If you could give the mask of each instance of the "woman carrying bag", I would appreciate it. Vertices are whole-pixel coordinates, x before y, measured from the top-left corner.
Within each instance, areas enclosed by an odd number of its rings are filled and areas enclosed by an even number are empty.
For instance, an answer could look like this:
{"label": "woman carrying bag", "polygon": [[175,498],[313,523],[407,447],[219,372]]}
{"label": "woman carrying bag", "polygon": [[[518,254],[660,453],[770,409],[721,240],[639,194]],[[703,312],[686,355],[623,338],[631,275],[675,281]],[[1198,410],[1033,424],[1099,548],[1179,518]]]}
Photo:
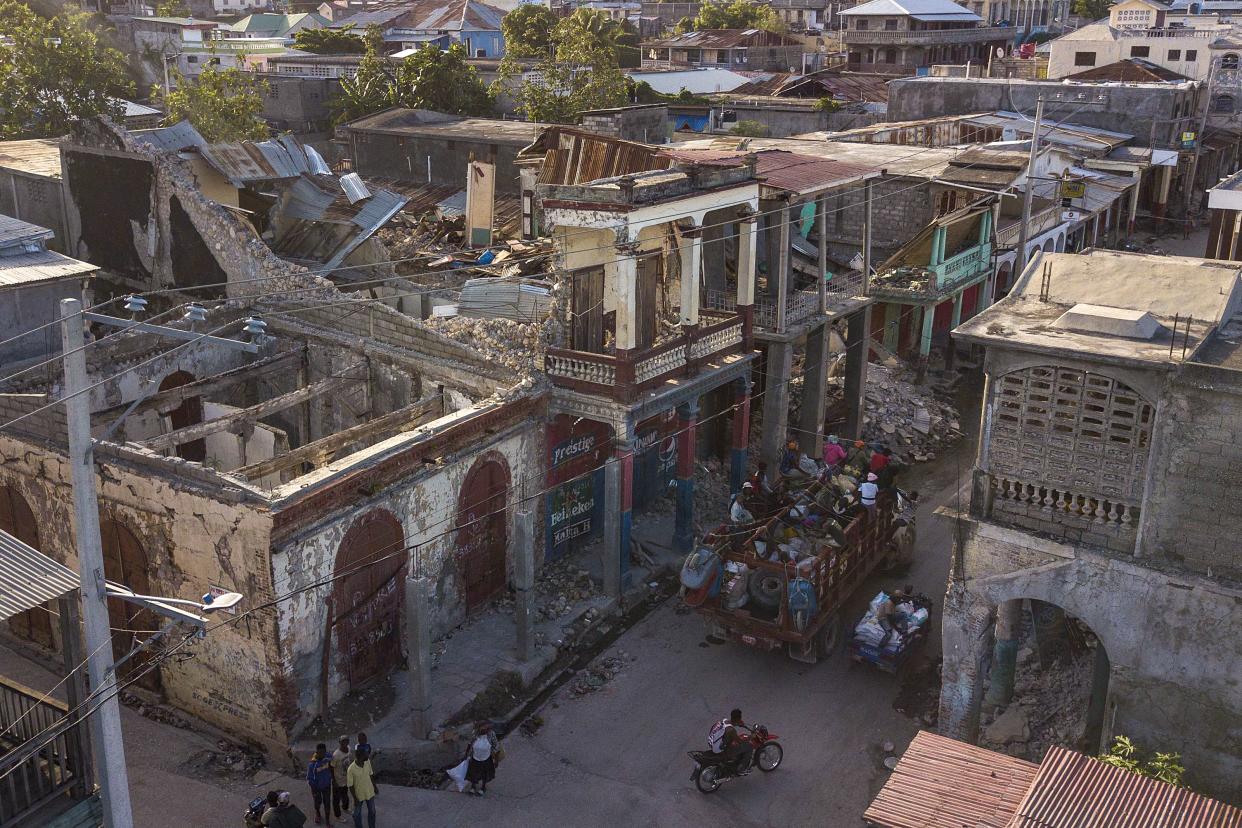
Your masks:
{"label": "woman carrying bag", "polygon": [[475,736],[468,749],[465,779],[469,784],[469,793],[479,796],[485,795],[487,783],[495,778],[495,770],[497,761],[501,754],[498,740],[493,731],[491,723],[484,721],[476,725]]}

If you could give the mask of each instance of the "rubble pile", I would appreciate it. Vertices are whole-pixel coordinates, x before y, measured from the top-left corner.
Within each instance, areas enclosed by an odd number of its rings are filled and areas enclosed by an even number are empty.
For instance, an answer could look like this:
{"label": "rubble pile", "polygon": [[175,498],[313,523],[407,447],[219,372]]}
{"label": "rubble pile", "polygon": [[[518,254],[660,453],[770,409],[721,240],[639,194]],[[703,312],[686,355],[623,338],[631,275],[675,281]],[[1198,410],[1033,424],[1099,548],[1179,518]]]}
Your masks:
{"label": "rubble pile", "polygon": [[568,614],[576,603],[587,600],[600,594],[588,571],[578,567],[568,560],[563,559],[544,566],[536,585],[537,604],[536,615],[537,619],[555,619],[563,617]]}
{"label": "rubble pile", "polygon": [[[550,265],[551,245],[548,239],[526,241],[514,240],[498,241],[489,249],[469,249],[464,242],[464,216],[441,217],[436,210],[418,217],[405,213],[400,214],[375,234],[394,262],[396,273],[417,282],[441,283],[447,281],[444,271],[460,268],[462,279],[485,275],[529,275],[545,273]],[[420,275],[429,276],[427,280],[419,279]]]}
{"label": "rubble pile", "polygon": [[1042,669],[1037,658],[1029,647],[1019,650],[1013,702],[1000,713],[985,711],[982,715],[980,745],[1034,762],[1039,762],[1051,745],[1060,745],[1077,750],[1085,730],[1093,665],[1096,653],[1093,646],[1073,656],[1067,656],[1050,669]]}
{"label": "rubble pile", "polygon": [[139,697],[127,692],[121,691],[120,696],[121,703],[148,719],[159,723],[169,725],[181,729],[193,729],[191,723],[172,709],[162,705],[148,703]]}
{"label": "rubble pile", "polygon": [[201,778],[209,775],[233,780],[252,779],[255,773],[266,766],[266,761],[262,753],[254,749],[238,745],[225,740],[218,740],[214,749],[207,748],[196,752],[184,761],[178,769],[182,774],[196,778]]}
{"label": "rubble pile", "polygon": [[898,366],[872,363],[868,366],[864,421],[864,440],[890,446],[901,462],[932,460],[938,450],[953,443],[961,436],[959,414],[953,406],[939,400],[927,389],[910,382]]}
{"label": "rubble pile", "polygon": [[[696,535],[701,536],[704,531],[727,519],[730,502],[729,469],[727,463],[713,457],[696,464],[696,470],[694,491],[695,507],[695,515],[704,525],[696,528]],[[668,502],[673,506],[674,501],[670,498]]]}
{"label": "rubble pile", "polygon": [[627,659],[625,652],[619,652],[617,656],[611,656],[598,660],[585,670],[578,674],[570,686],[570,692],[575,697],[589,694],[599,691],[619,673],[623,670]]}
{"label": "rubble pile", "polygon": [[487,358],[521,374],[530,374],[542,366],[542,355],[546,345],[546,333],[543,324],[525,324],[503,319],[483,319],[460,316],[450,317],[433,317],[424,320],[425,325],[435,331],[464,344],[474,347]]}

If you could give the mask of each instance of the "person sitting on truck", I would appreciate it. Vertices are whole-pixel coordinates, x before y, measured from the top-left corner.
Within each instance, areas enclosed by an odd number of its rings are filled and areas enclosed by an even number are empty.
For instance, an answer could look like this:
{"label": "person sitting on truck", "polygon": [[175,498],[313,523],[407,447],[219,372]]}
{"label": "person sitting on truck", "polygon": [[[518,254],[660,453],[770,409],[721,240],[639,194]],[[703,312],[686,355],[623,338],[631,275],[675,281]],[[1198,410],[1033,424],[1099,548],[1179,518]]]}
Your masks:
{"label": "person sitting on truck", "polygon": [[779,469],[782,476],[801,476],[802,473],[799,467],[799,456],[798,445],[796,441],[790,440],[787,443],[780,462]]}
{"label": "person sitting on truck", "polygon": [[874,518],[876,514],[876,501],[878,494],[877,475],[873,473],[868,473],[866,481],[859,486],[857,492],[860,504],[867,509],[869,516]]}
{"label": "person sitting on truck", "polygon": [[852,449],[848,452],[845,464],[847,468],[855,471],[855,473],[860,473],[866,470],[869,466],[869,457],[866,445],[863,440],[857,440],[853,445]]}
{"label": "person sitting on truck", "polygon": [[885,631],[878,646],[882,649],[891,638],[894,629],[904,635],[907,630],[907,619],[904,613],[898,612],[896,606],[907,600],[913,589],[912,585],[908,585],[903,589],[898,589],[887,595],[884,601],[880,602],[876,609],[876,621]]}
{"label": "person sitting on truck", "polygon": [[731,498],[729,512],[731,521],[735,524],[753,523],[756,519],[750,509],[750,501],[754,494],[754,485],[749,482],[744,483],[740,492]]}
{"label": "person sitting on truck", "polygon": [[839,470],[847,455],[845,448],[841,445],[838,439],[835,435],[829,435],[825,442],[823,452],[823,461],[825,465],[831,469],[834,474]]}
{"label": "person sitting on truck", "polygon": [[892,455],[892,450],[886,446],[871,455],[869,471],[878,475],[888,466],[891,461]]}
{"label": "person sitting on truck", "polygon": [[775,494],[775,489],[768,474],[766,462],[760,461],[757,465],[756,470],[749,480],[756,491],[760,496],[769,497]]}

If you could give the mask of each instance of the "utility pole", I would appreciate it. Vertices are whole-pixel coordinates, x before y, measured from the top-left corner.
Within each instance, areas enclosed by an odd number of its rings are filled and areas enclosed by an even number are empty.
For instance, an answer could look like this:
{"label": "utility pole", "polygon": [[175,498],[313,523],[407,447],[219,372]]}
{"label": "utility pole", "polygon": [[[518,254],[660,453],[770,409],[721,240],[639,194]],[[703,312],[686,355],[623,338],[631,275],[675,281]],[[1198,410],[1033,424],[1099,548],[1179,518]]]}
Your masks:
{"label": "utility pole", "polygon": [[1037,160],[1041,125],[1044,106],[1044,97],[1041,93],[1037,99],[1033,133],[1032,137],[1026,177],[1026,184],[1023,196],[1023,206],[1019,232],[1019,239],[1014,268],[1015,278],[1023,272],[1026,264],[1025,251],[1028,239],[1028,227],[1031,217],[1033,190],[1035,179],[1035,168]]}
{"label": "utility pole", "polygon": [[105,828],[132,828],[133,823],[111,641],[94,466],[83,330],[84,319],[80,300],[70,298],[60,301],[64,373],[64,388],[75,517],[75,536],[79,568],[86,650],[88,654],[88,672],[92,694],[100,700],[96,709],[87,716],[97,779],[101,788]]}
{"label": "utility pole", "polygon": [[1185,210],[1186,214],[1186,222],[1190,221],[1191,202],[1195,193],[1195,180],[1197,173],[1208,115],[1212,105],[1212,85],[1218,58],[1210,58],[1209,73],[1205,84],[1206,98],[1202,110],[1198,131],[1195,137],[1195,149],[1186,186]]}

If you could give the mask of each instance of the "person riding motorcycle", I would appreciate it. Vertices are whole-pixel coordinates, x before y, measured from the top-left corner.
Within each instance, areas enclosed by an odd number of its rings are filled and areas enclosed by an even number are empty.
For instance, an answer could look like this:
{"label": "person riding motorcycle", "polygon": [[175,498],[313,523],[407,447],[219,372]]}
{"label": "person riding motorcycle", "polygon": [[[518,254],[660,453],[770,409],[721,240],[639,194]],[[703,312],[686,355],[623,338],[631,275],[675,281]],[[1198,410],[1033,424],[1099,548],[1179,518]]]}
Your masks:
{"label": "person riding motorcycle", "polygon": [[753,749],[749,741],[739,733],[737,727],[746,727],[740,709],[733,709],[728,716],[715,724],[709,734],[709,743],[713,752],[723,754],[724,758],[724,766],[731,774],[744,775],[749,772],[753,753]]}

